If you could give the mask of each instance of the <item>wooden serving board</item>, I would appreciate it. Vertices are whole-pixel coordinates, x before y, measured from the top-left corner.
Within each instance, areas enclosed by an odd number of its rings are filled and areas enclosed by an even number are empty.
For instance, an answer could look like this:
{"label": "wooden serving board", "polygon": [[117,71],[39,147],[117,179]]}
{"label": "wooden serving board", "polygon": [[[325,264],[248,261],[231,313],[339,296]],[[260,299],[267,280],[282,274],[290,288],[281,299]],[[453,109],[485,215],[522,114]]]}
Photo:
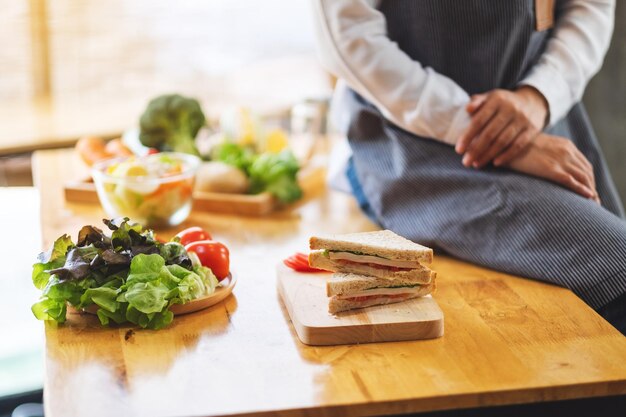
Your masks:
{"label": "wooden serving board", "polygon": [[332,275],[328,273],[299,273],[281,265],[277,268],[277,283],[279,293],[286,307],[299,339],[307,345],[332,345],[429,339],[443,336],[444,328],[443,313],[434,298],[429,296],[408,300],[400,303],[371,307],[343,312],[336,315],[328,314],[328,298],[326,294],[326,280]]}

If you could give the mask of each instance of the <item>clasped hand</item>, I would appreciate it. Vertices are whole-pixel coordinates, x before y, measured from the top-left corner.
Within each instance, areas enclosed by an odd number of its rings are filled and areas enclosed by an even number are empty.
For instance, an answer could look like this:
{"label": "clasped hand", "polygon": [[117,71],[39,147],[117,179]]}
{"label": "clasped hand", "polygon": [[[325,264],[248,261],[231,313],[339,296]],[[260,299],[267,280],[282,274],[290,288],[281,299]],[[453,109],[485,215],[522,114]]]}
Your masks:
{"label": "clasped hand", "polygon": [[548,112],[547,102],[539,92],[531,87],[522,87],[516,91],[498,90],[473,96],[466,109],[471,116],[470,125],[459,140],[455,148],[458,153],[463,154],[462,164],[469,167],[480,168],[491,162],[496,166],[505,167],[554,182],[568,188],[584,197],[599,202],[592,165],[570,140],[541,132],[545,124]]}
{"label": "clasped hand", "polygon": [[526,148],[545,126],[548,112],[548,105],[542,94],[532,87],[524,86],[514,91],[497,89],[484,94],[473,95],[466,109],[472,118],[470,124],[457,143],[456,150],[459,154],[463,154],[463,164],[468,167],[480,168],[490,162],[497,166],[504,165],[508,163]]}

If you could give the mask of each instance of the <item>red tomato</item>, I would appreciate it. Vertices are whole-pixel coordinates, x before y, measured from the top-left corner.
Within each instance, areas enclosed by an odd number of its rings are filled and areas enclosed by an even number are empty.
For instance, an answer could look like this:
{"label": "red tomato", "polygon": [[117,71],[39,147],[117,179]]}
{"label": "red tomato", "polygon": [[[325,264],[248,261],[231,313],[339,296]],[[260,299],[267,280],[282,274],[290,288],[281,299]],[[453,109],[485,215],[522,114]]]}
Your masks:
{"label": "red tomato", "polygon": [[283,260],[283,263],[288,267],[297,271],[301,268],[301,265],[295,261],[292,257],[290,257],[288,258]]}
{"label": "red tomato", "polygon": [[195,227],[190,227],[179,232],[176,236],[180,238],[180,243],[185,246],[193,242],[205,240],[211,240],[212,238],[210,234],[200,227],[194,226]]}
{"label": "red tomato", "polygon": [[311,267],[309,264],[308,257],[305,253],[297,253],[283,260],[283,263],[290,268],[296,271],[301,272],[327,272],[327,271]]}
{"label": "red tomato", "polygon": [[196,253],[202,265],[211,269],[214,274],[220,281],[226,278],[229,274],[229,252],[226,246],[218,242],[210,240],[199,241],[193,242],[185,246],[185,250]]}

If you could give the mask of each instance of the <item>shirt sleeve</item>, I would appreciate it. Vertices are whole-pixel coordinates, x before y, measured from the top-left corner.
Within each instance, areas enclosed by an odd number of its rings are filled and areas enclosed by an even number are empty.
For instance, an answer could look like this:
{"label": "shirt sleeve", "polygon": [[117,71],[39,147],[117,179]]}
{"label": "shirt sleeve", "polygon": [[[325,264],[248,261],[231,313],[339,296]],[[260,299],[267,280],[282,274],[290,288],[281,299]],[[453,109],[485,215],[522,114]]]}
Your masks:
{"label": "shirt sleeve", "polygon": [[454,145],[471,120],[464,106],[470,101],[468,94],[451,79],[413,60],[405,53],[387,36],[385,16],[375,8],[376,0],[313,0],[313,5],[320,57],[323,65],[331,72],[346,82],[349,86],[377,107],[386,118],[402,128],[419,136],[431,138]]}
{"label": "shirt sleeve", "polygon": [[601,66],[609,45],[613,29],[615,0],[564,0],[557,3],[555,26],[543,54],[538,62],[520,84],[533,86],[543,94],[549,105],[549,125],[552,125],[563,118],[575,103],[581,100],[585,88],[591,77],[597,73]]}

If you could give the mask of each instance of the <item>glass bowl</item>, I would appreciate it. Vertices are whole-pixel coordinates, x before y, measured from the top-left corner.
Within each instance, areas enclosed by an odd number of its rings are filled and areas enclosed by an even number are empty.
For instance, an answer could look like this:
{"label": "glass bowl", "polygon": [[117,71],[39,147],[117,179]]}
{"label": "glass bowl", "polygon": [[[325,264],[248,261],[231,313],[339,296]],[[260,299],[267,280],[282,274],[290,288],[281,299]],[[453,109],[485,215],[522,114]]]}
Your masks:
{"label": "glass bowl", "polygon": [[128,217],[132,220],[151,227],[165,227],[179,225],[189,216],[192,206],[192,196],[195,174],[201,162],[199,158],[191,154],[164,152],[146,156],[106,160],[94,165],[91,172],[100,202],[109,217]]}

